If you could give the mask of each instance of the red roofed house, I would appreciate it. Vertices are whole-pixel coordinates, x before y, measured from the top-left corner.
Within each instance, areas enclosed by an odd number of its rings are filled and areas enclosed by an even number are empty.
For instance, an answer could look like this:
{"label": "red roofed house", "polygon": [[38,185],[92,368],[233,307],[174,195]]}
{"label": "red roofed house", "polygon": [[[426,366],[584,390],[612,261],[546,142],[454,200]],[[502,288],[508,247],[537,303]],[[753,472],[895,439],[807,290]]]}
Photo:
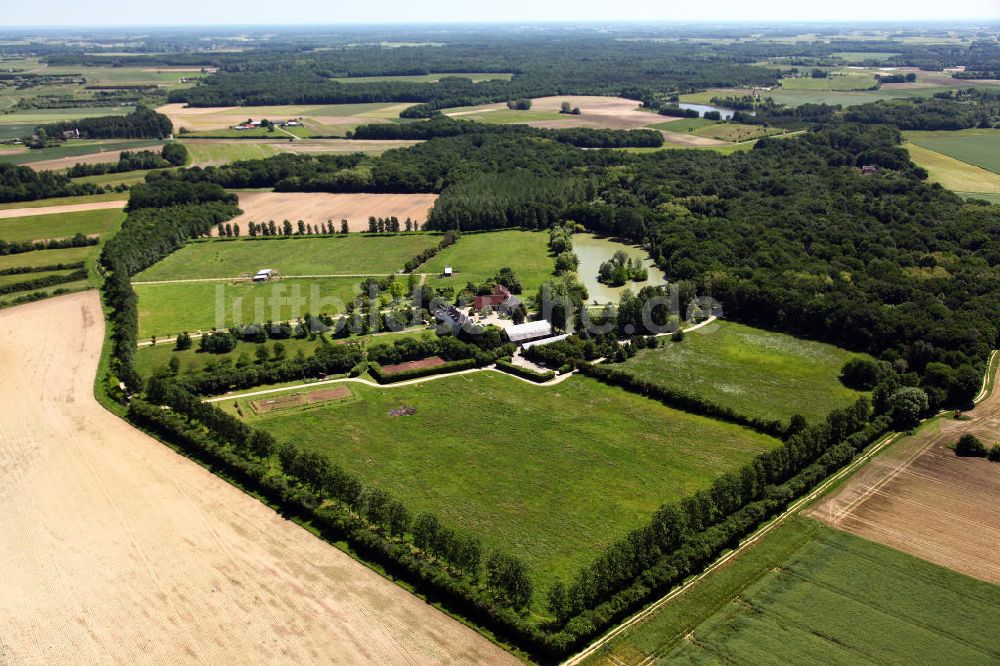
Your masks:
{"label": "red roofed house", "polygon": [[476,296],[474,302],[474,310],[479,311],[486,307],[495,308],[499,306],[511,297],[510,291],[502,285],[498,284],[494,286],[492,294],[483,296]]}

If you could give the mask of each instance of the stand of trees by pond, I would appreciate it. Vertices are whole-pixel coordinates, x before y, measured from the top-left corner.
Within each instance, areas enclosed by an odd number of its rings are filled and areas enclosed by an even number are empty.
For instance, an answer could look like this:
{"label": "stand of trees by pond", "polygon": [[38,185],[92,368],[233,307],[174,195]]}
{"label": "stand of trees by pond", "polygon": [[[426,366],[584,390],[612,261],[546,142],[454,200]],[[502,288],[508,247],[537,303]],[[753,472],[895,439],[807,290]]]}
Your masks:
{"label": "stand of trees by pond", "polygon": [[612,286],[620,286],[629,281],[640,282],[648,280],[648,271],[642,260],[631,257],[623,250],[617,250],[611,259],[602,263],[599,269],[599,281]]}

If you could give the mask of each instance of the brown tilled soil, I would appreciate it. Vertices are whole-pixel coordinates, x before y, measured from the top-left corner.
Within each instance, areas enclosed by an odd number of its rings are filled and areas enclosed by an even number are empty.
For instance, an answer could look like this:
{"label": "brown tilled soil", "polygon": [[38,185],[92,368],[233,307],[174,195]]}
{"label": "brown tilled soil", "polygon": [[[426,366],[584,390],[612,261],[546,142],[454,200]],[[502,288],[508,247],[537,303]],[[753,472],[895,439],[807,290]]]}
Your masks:
{"label": "brown tilled soil", "polygon": [[246,233],[249,221],[266,222],[273,219],[279,226],[284,219],[289,219],[295,225],[299,219],[312,224],[323,223],[331,219],[339,233],[341,219],[347,219],[352,232],[368,231],[368,216],[385,217],[397,216],[402,222],[407,216],[422,224],[426,219],[428,210],[435,204],[437,194],[361,194],[241,192],[239,196],[239,206],[245,213],[231,221],[241,225],[242,233]]}
{"label": "brown tilled soil", "polygon": [[1000,441],[1000,391],[995,390],[991,396],[968,414],[970,421],[944,420],[900,441],[878,456],[837,491],[810,510],[811,515],[834,526],[992,583],[1000,584],[1000,482],[1000,465],[981,458],[959,458],[949,448],[963,432],[973,432],[988,446]]}
{"label": "brown tilled soil", "polygon": [[93,382],[105,330],[97,292],[91,290],[0,311],[0,555],[0,662],[15,664],[180,663],[517,663],[515,659],[472,631],[317,538],[238,489],[104,410],[93,398]]}
{"label": "brown tilled soil", "polygon": [[111,201],[61,205],[53,206],[30,208],[22,208],[0,209],[0,219],[30,216],[54,214],[61,214],[94,210],[111,209],[122,209],[127,203],[126,199],[119,201]]}
{"label": "brown tilled soil", "polygon": [[437,356],[414,361],[410,361],[392,365],[382,366],[382,369],[385,374],[393,374],[417,369],[440,366],[445,364],[446,362],[443,358]]}
{"label": "brown tilled soil", "polygon": [[272,398],[251,401],[250,405],[256,414],[261,414],[279,410],[345,398],[351,394],[350,388],[342,385],[331,388],[312,392],[306,394],[298,393]]}

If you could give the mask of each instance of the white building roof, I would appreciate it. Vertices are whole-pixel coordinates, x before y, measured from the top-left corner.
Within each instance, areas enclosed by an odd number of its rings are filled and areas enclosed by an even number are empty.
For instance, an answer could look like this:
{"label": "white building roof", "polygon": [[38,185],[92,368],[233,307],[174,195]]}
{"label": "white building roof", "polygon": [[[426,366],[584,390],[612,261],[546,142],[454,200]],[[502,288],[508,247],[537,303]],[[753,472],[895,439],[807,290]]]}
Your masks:
{"label": "white building roof", "polygon": [[532,347],[545,345],[567,339],[571,335],[567,333],[542,339],[527,342],[522,345],[522,349],[528,349]]}
{"label": "white building roof", "polygon": [[539,320],[512,326],[506,329],[507,334],[510,340],[516,343],[537,338],[548,336],[552,334],[552,326],[547,320]]}

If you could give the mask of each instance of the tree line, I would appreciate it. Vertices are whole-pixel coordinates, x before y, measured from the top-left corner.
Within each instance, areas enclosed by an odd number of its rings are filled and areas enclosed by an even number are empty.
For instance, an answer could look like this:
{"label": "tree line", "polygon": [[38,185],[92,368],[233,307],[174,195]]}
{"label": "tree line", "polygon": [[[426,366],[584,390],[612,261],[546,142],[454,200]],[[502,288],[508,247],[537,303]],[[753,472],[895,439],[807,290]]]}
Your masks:
{"label": "tree line", "polygon": [[145,139],[165,139],[172,135],[173,127],[169,118],[139,104],[132,112],[122,116],[103,116],[51,123],[36,127],[36,134],[59,138],[65,132],[79,132],[79,138],[94,139],[122,138]]}

